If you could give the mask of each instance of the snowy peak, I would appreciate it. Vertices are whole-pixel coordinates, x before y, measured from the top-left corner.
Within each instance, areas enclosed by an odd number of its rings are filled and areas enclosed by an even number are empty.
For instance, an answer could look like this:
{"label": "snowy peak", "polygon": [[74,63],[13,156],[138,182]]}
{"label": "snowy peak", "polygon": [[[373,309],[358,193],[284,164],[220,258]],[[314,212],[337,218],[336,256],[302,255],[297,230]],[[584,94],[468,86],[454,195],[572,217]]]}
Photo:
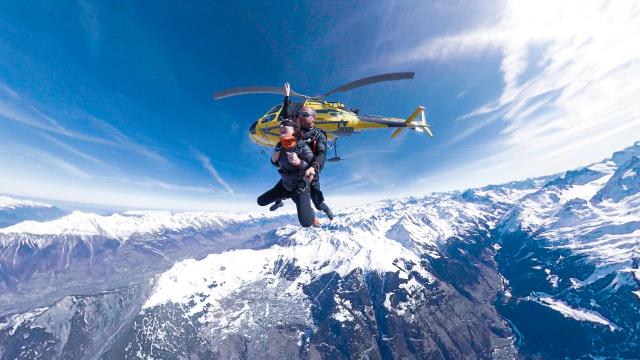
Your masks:
{"label": "snowy peak", "polygon": [[16,224],[22,221],[29,220],[45,221],[57,218],[64,215],[65,212],[54,206],[46,203],[22,200],[0,195],[0,228]]}
{"label": "snowy peak", "polygon": [[503,230],[513,232],[521,229],[541,240],[549,247],[557,249],[568,249],[577,254],[584,255],[601,266],[612,265],[618,266],[603,270],[601,275],[629,265],[639,248],[637,239],[640,232],[640,187],[640,141],[632,146],[615,153],[612,158],[589,166],[565,172],[563,175],[551,180],[538,190],[522,198],[503,220],[499,227]]}
{"label": "snowy peak", "polygon": [[601,162],[577,169],[568,171],[559,176],[553,177],[544,183],[541,187],[517,200],[515,206],[510,210],[502,221],[500,226],[511,231],[522,229],[533,232],[538,231],[549,223],[549,219],[564,211],[566,221],[570,219],[573,209],[583,203],[592,199],[603,187],[613,175],[617,168],[616,164],[609,159]]}
{"label": "snowy peak", "polygon": [[148,234],[158,234],[166,232],[177,232],[190,228],[203,229],[208,228],[223,227],[227,224],[258,221],[268,216],[257,213],[242,214],[201,212],[175,213],[163,211],[128,212],[114,214],[106,216],[75,211],[70,214],[61,218],[46,222],[26,221],[0,230],[0,234],[62,235],[97,236],[101,236],[122,241],[126,241],[135,235]]}
{"label": "snowy peak", "polygon": [[612,161],[619,165],[619,166],[623,165],[629,161],[633,156],[640,157],[640,141],[637,141],[634,145],[628,147],[623,150],[615,152],[612,157]]}
{"label": "snowy peak", "polygon": [[30,201],[17,199],[1,195],[0,196],[0,209],[4,210],[8,209],[25,208],[23,207],[36,208],[52,208],[54,206],[46,203]]}
{"label": "snowy peak", "polygon": [[[571,186],[575,186],[584,185],[589,183],[600,178],[606,174],[607,172],[599,171],[591,167],[584,167],[579,169],[567,171],[564,175],[558,178],[552,180],[548,182],[545,186],[546,187],[556,186],[562,188],[566,188]],[[604,170],[603,168],[598,170]]]}
{"label": "snowy peak", "polygon": [[[166,302],[182,303],[188,302],[194,294],[200,294],[209,301],[200,305],[218,307],[220,300],[247,286],[265,281],[271,286],[277,286],[284,270],[296,276],[286,276],[293,282],[288,284],[285,292],[292,296],[303,298],[302,286],[326,274],[334,273],[342,278],[355,270],[381,272],[390,272],[407,271],[404,264],[417,264],[421,261],[419,256],[395,241],[363,231],[353,235],[328,229],[287,226],[277,231],[276,236],[280,238],[279,244],[261,250],[235,250],[220,254],[213,254],[200,261],[187,260],[178,264],[160,277],[156,290],[144,307],[152,307]],[[421,276],[428,278],[429,274],[423,271]],[[199,312],[203,307],[199,306],[193,312]]]}
{"label": "snowy peak", "polygon": [[283,215],[251,213],[245,214],[192,212],[188,213],[174,213],[159,211],[118,213],[106,216],[77,211],[54,220],[42,222],[24,221],[0,230],[0,313],[20,311],[31,306],[43,306],[69,294],[80,295],[92,294],[128,285],[165,271],[177,262],[190,258],[200,258],[204,255],[249,246],[255,235],[270,231],[294,220],[292,215]]}
{"label": "snowy peak", "polygon": [[463,196],[458,192],[436,194],[422,198],[412,198],[382,201],[351,209],[343,210],[331,223],[323,223],[317,228],[305,228],[289,225],[276,230],[270,237],[268,246],[253,250],[237,250],[211,255],[200,261],[185,261],[176,265],[168,272],[162,275],[155,293],[145,306],[152,307],[166,303],[188,303],[197,294],[209,301],[193,310],[197,312],[204,308],[218,307],[220,300],[242,289],[264,281],[273,286],[280,284],[281,268],[286,268],[291,277],[286,290],[292,296],[303,298],[301,286],[312,282],[327,274],[334,274],[342,278],[354,272],[394,273],[408,280],[407,274],[412,273],[425,281],[434,278],[425,268],[416,265],[423,263],[426,256],[432,259],[443,259],[442,249],[457,239],[463,238],[479,230],[487,232],[491,226],[507,208],[503,204],[513,204],[514,193],[524,194],[523,190],[508,190],[503,188],[498,191],[485,189]]}
{"label": "snowy peak", "polygon": [[640,191],[640,157],[634,155],[628,159],[628,161],[620,166],[609,180],[599,192],[594,196],[593,201],[596,202],[600,202],[604,200],[609,200],[613,202],[618,202],[633,195],[634,195]]}

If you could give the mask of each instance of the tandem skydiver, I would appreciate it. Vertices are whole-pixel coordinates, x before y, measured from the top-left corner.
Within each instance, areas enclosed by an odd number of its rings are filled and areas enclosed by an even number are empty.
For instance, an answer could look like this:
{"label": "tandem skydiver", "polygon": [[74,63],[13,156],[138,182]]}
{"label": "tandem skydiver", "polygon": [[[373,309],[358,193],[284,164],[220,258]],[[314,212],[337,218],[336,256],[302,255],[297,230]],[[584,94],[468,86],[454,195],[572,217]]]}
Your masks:
{"label": "tandem skydiver", "polygon": [[[326,134],[322,129],[315,127],[316,111],[310,107],[304,105],[296,115],[296,123],[300,136],[300,140],[308,143],[312,150],[314,156],[309,166],[305,171],[305,179],[309,181],[311,188],[310,195],[315,208],[324,212],[331,221],[334,217],[332,211],[324,201],[324,197],[320,188],[319,175],[324,166],[326,156],[327,140]],[[290,85],[288,82],[284,84],[284,98],[283,107],[280,113],[285,120],[288,116],[288,107],[290,103]],[[270,208],[272,211],[282,206],[282,201],[278,201]]]}
{"label": "tandem skydiver", "polygon": [[303,141],[299,141],[294,129],[294,123],[289,120],[282,120],[280,127],[280,140],[277,144],[274,152],[271,157],[272,164],[278,167],[278,171],[281,175],[281,179],[274,187],[258,197],[257,201],[260,206],[265,206],[273,202],[281,203],[283,199],[292,198],[296,206],[299,223],[304,227],[315,226],[319,223],[311,206],[310,193],[310,184],[305,174],[305,170],[310,164],[314,157],[311,149],[307,142]]}

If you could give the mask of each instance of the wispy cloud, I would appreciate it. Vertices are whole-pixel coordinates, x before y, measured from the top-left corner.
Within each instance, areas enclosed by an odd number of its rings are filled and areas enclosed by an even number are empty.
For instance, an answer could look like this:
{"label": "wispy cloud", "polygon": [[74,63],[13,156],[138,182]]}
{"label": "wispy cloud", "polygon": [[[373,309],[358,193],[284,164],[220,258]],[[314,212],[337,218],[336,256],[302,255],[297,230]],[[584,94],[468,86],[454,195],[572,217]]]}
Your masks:
{"label": "wispy cloud", "polygon": [[156,162],[160,164],[168,164],[168,160],[161,155],[145,146],[138,143],[112,125],[105,121],[88,114],[85,115],[86,119],[90,120],[94,125],[94,127],[112,139],[112,143],[109,145],[113,146],[136,153]]}
{"label": "wispy cloud", "polygon": [[117,148],[135,153],[162,164],[167,164],[168,160],[145,146],[138,143],[107,122],[99,119],[87,113],[83,113],[82,117],[94,125],[95,133],[91,134],[72,130],[65,126],[59,121],[46,114],[30,101],[22,97],[16,92],[6,85],[0,83],[0,98],[0,119],[4,119],[16,122],[25,125],[42,132],[59,135],[73,139]]}
{"label": "wispy cloud", "polygon": [[2,83],[0,83],[0,90],[12,98],[17,99],[19,98],[19,96],[14,90]]}
{"label": "wispy cloud", "polygon": [[196,158],[200,163],[210,174],[214,179],[220,185],[225,189],[228,194],[233,195],[235,194],[235,191],[231,188],[214,167],[210,161],[210,159],[200,152],[196,150],[192,150]]}
{"label": "wispy cloud", "polygon": [[606,152],[640,137],[640,86],[640,48],[636,44],[640,36],[640,4],[636,1],[546,1],[526,2],[513,0],[508,2],[500,20],[494,25],[430,39],[406,53],[391,57],[394,63],[403,64],[428,60],[441,62],[456,58],[472,59],[486,54],[499,52],[502,56],[500,70],[503,80],[503,88],[499,97],[478,107],[461,118],[468,129],[447,141],[447,146],[455,146],[496,121],[503,122],[502,130],[487,141],[501,145],[491,150],[516,149],[513,153],[502,157],[502,170],[522,167],[523,161],[540,161],[546,163],[548,169],[585,163],[595,153],[594,146]]}
{"label": "wispy cloud", "polygon": [[101,160],[84,152],[83,152],[72,146],[51,136],[45,134],[41,134],[42,137],[52,143],[72,154],[73,154],[83,159],[106,168],[113,169],[117,169],[116,167]]}
{"label": "wispy cloud", "polygon": [[15,146],[14,149],[19,149],[22,155],[31,158],[37,162],[63,170],[69,174],[85,180],[93,177],[90,174],[77,166],[65,160],[53,155],[31,147]]}
{"label": "wispy cloud", "polygon": [[143,178],[143,179],[119,177],[103,177],[102,179],[109,181],[116,181],[124,184],[133,185],[138,187],[142,187],[165,190],[171,192],[182,192],[214,195],[222,193],[222,191],[212,186],[193,186],[171,183],[157,179]]}

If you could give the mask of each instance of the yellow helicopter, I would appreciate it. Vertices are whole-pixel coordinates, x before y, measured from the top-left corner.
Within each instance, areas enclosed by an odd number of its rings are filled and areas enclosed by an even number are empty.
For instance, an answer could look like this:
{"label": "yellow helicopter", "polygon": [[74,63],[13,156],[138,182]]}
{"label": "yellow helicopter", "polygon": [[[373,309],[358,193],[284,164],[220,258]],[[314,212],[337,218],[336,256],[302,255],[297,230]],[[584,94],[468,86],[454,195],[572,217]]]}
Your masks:
{"label": "yellow helicopter", "polygon": [[[309,96],[297,93],[291,90],[291,96],[301,98],[303,102],[292,102],[288,107],[288,114],[280,114],[283,105],[279,104],[270,109],[267,113],[252,124],[249,129],[249,137],[258,145],[272,147],[279,141],[279,126],[281,119],[287,118],[293,119],[298,111],[304,106],[312,107],[317,113],[315,126],[325,131],[331,148],[335,150],[335,156],[327,161],[337,161],[342,159],[337,156],[337,138],[350,136],[362,130],[384,128],[397,128],[390,137],[394,138],[404,129],[409,129],[425,133],[432,137],[433,135],[426,121],[424,107],[420,106],[406,119],[372,115],[358,115],[359,109],[346,109],[344,103],[324,100],[328,96],[335,93],[345,92],[360,87],[380,82],[398,80],[411,79],[416,75],[412,72],[397,72],[371,76],[347,83],[321,95]],[[261,93],[276,94],[283,94],[282,88],[266,86],[254,86],[229,89],[214,93],[213,98],[217,100],[232,96]],[[417,119],[418,115],[422,116]]]}

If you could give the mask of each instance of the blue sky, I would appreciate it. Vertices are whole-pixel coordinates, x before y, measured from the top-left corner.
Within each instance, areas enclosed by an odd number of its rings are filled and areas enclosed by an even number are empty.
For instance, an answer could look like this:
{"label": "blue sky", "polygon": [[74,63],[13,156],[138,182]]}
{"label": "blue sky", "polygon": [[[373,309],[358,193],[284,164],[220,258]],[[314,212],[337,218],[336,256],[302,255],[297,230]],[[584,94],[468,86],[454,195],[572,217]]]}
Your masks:
{"label": "blue sky", "polygon": [[341,140],[339,153],[346,161],[326,166],[321,179],[328,203],[340,206],[382,198],[411,195],[490,184],[552,173],[597,161],[640,138],[640,47],[640,6],[634,1],[553,2],[492,1],[272,2],[237,1],[139,2],[124,4],[86,0],[49,2],[25,1],[4,4],[0,22],[0,177],[0,193],[21,196],[137,208],[257,210],[254,199],[279,179],[267,156],[247,136],[248,125],[282,99],[275,95],[253,95],[212,101],[211,93],[233,86],[291,84],[294,91],[317,94],[349,81],[374,74],[398,71],[416,71],[415,80],[373,85],[334,97],[362,113],[406,117],[419,105],[425,106],[435,139],[407,131],[393,141],[388,130],[376,130]]}

